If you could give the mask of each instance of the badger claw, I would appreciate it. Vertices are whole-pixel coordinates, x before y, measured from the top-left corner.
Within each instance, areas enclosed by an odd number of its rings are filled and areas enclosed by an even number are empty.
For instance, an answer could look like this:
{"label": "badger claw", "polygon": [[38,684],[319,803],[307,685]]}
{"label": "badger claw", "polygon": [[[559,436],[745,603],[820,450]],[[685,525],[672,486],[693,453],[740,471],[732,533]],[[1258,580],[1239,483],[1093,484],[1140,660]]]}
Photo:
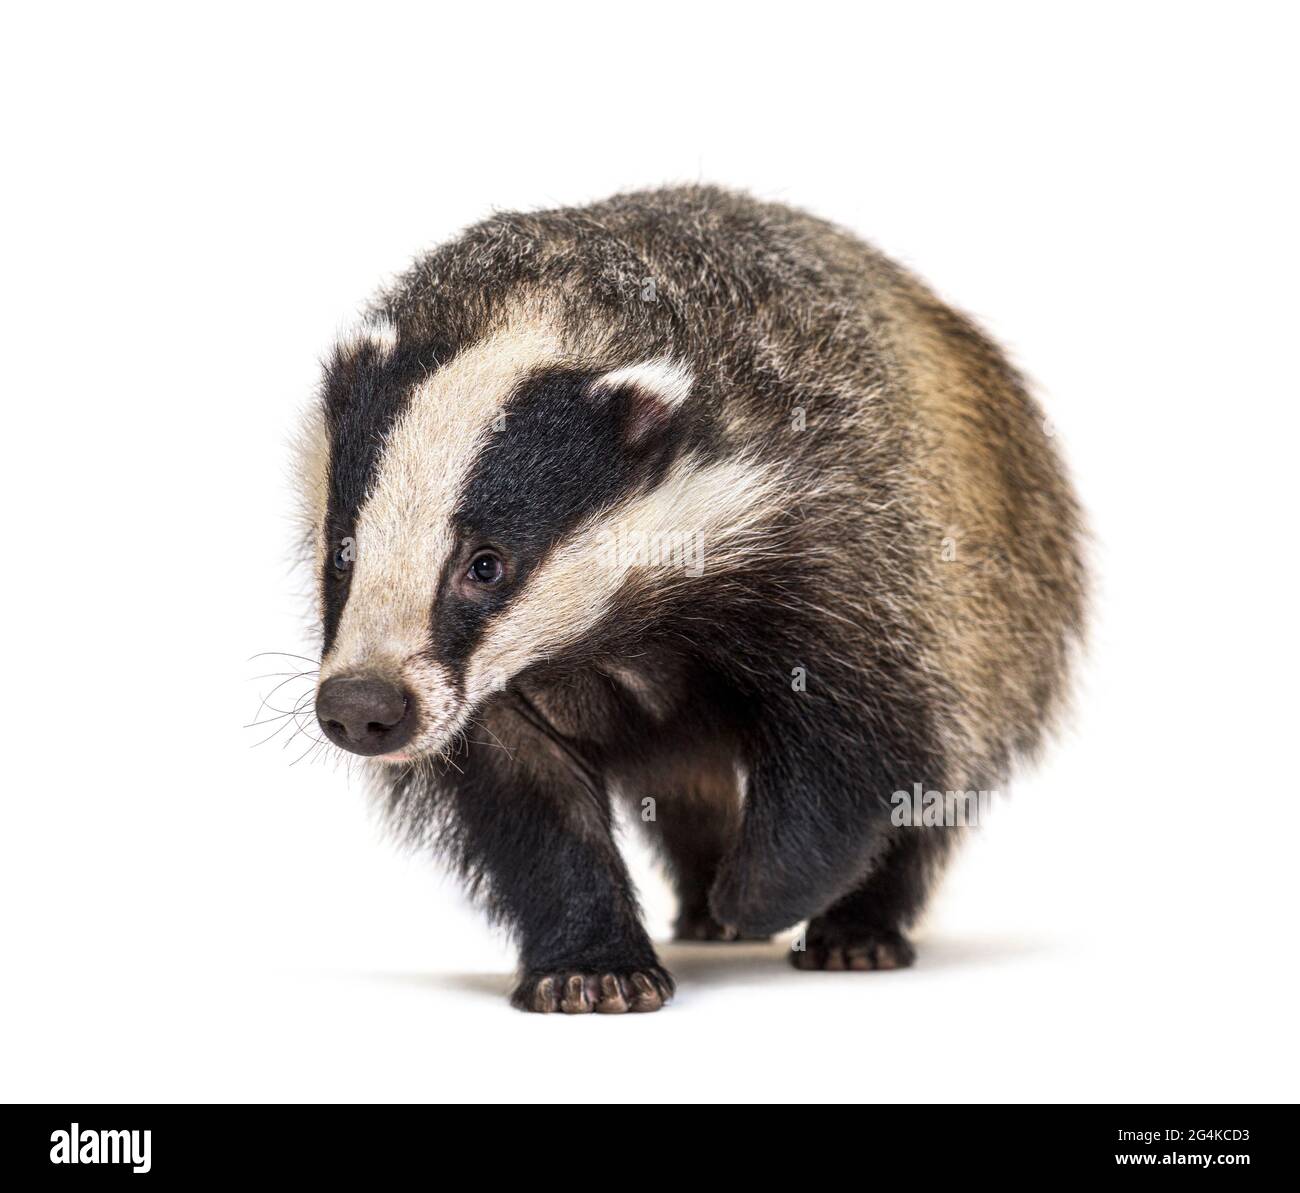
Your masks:
{"label": "badger claw", "polygon": [[643,969],[599,972],[589,970],[526,974],[511,996],[512,1004],[522,1010],[540,1013],[584,1014],[589,1013],[615,1014],[656,1011],[672,998],[675,986],[672,977],[662,967],[648,967]]}

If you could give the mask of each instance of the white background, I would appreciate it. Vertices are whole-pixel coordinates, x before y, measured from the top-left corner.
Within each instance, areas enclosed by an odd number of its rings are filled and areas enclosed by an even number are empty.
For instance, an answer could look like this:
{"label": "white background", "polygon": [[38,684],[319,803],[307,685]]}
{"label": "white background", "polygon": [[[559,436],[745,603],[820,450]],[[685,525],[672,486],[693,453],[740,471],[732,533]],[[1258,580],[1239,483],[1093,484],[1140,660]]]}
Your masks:
{"label": "white background", "polygon": [[[8,1099],[1105,1100],[1296,1098],[1295,466],[1297,367],[1294,30],[1281,5],[673,5],[363,6],[81,7],[11,12],[2,44],[5,524],[0,1095]],[[387,842],[346,770],[245,728],[280,661],[249,656],[304,645],[302,581],[290,574],[286,443],[327,344],[386,275],[490,209],[581,202],[636,185],[712,180],[809,207],[873,239],[982,321],[1036,381],[1095,527],[1099,583],[1093,647],[1072,727],[1039,770],[1020,779],[953,871],[921,933],[918,967],[895,974],[796,974],[782,948],[665,948],[681,993],[664,1014],[626,1017],[526,1017],[506,1007],[511,955],[430,859],[401,855]],[[671,905],[638,853],[637,872],[654,932],[664,935]]]}

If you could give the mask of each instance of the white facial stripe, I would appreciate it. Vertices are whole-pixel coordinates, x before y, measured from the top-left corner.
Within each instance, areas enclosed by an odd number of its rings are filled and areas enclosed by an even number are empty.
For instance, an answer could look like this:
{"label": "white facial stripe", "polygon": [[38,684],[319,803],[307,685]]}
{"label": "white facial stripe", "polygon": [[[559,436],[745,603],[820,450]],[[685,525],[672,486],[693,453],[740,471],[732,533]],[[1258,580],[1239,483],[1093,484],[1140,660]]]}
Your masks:
{"label": "white facial stripe", "polygon": [[643,389],[671,408],[680,405],[690,393],[694,378],[687,367],[667,357],[661,357],[606,373],[592,384],[592,392],[596,393],[628,386]]}
{"label": "white facial stripe", "polygon": [[323,409],[318,401],[311,405],[301,424],[294,442],[294,473],[298,503],[297,514],[302,544],[311,548],[314,568],[313,574],[319,586],[323,573],[325,550],[323,528],[326,514],[329,458],[329,444]]}
{"label": "white facial stripe", "polygon": [[461,352],[420,386],[385,441],[373,487],[361,509],[356,526],[356,556],[348,599],[333,646],[321,669],[322,678],[382,662],[400,667],[427,646],[435,584],[454,545],[451,520],[471,465],[505,403],[521,380],[538,367],[560,359],[559,340],[540,322],[514,324]]}
{"label": "white facial stripe", "polygon": [[[491,624],[468,663],[465,697],[470,705],[505,684],[528,665],[573,642],[596,625],[628,578],[638,570],[679,571],[683,582],[700,572],[681,567],[681,557],[673,550],[629,550],[628,546],[692,540],[702,548],[703,573],[726,571],[745,558],[745,546],[759,526],[782,508],[784,487],[776,470],[755,460],[734,459],[708,464],[689,456],[678,462],[659,486],[589,520],[555,550],[527,582],[524,593]],[[659,584],[672,584],[671,576],[659,576]]]}

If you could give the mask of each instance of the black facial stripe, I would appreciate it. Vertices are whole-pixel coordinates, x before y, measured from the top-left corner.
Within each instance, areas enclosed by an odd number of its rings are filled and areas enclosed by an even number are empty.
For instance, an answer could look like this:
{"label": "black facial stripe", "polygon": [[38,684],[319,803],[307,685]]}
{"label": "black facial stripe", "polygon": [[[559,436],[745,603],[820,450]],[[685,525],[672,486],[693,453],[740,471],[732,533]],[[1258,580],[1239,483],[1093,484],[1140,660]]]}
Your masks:
{"label": "black facial stripe", "polygon": [[588,374],[552,373],[526,384],[504,407],[501,427],[482,449],[472,468],[457,511],[458,529],[502,535],[528,552],[554,540],[584,516],[615,499],[634,471],[620,440],[626,406],[613,395],[589,398],[584,391],[592,379]]}
{"label": "black facial stripe", "polygon": [[[627,441],[634,397],[620,391],[592,395],[590,385],[598,374],[583,372],[549,372],[525,382],[504,407],[500,428],[482,448],[471,469],[453,521],[459,547],[440,581],[433,621],[434,648],[441,661],[458,670],[472,652],[488,622],[503,611],[527,586],[530,578],[552,548],[585,519],[629,493],[654,483],[667,468],[682,439],[680,429],[669,424],[665,431],[631,447]],[[456,584],[474,552],[483,546],[499,549],[509,561],[510,575],[499,590],[475,594],[471,600],[457,599]]]}
{"label": "black facial stripe", "polygon": [[336,357],[327,370],[323,388],[323,398],[330,448],[326,519],[327,544],[324,580],[324,648],[327,652],[335,638],[350,586],[350,576],[335,577],[331,559],[340,540],[354,535],[358,512],[374,481],[386,435],[408,407],[417,384],[436,366],[445,363],[452,355],[451,349],[400,347],[387,353],[376,344],[364,342],[348,356]]}

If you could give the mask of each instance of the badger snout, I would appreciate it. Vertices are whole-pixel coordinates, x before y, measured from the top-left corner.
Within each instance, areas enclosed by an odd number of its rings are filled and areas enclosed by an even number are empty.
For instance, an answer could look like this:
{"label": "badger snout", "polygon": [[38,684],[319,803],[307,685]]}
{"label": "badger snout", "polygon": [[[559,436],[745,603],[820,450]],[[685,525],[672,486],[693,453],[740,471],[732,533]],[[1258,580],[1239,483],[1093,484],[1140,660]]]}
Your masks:
{"label": "badger snout", "polygon": [[381,679],[343,676],[326,680],[317,692],[316,707],[317,717],[323,731],[334,744],[359,755],[370,756],[389,753],[401,749],[413,738],[416,722],[415,703],[408,692],[393,682]]}

